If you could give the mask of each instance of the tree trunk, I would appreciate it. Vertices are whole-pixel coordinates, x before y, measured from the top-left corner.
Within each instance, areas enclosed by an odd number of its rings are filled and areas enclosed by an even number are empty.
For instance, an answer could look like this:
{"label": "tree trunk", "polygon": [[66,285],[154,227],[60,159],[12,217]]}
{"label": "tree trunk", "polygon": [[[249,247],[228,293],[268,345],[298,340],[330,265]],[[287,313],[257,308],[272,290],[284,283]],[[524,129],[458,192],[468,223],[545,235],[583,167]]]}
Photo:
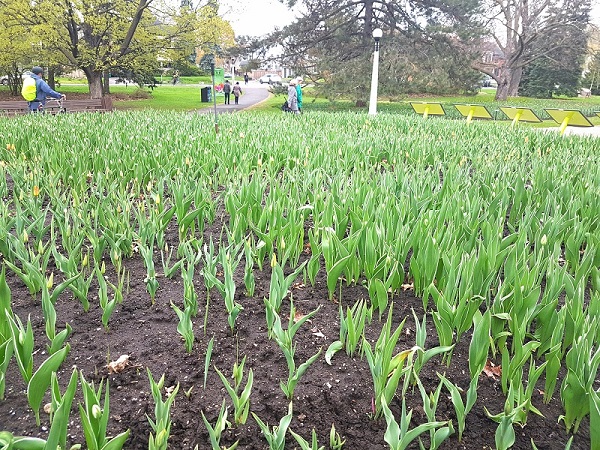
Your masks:
{"label": "tree trunk", "polygon": [[522,74],[522,67],[511,67],[505,66],[500,68],[500,75],[496,78],[498,85],[496,93],[495,100],[500,101],[505,101],[509,97],[516,97],[518,94],[518,89]]}
{"label": "tree trunk", "polygon": [[103,97],[102,72],[90,69],[89,68],[84,69],[88,83],[90,94],[91,99],[99,99]]}
{"label": "tree trunk", "polygon": [[105,70],[103,73],[103,92],[106,96],[106,94],[110,94],[110,81],[109,83],[110,78],[110,74],[108,70]]}
{"label": "tree trunk", "polygon": [[48,68],[48,77],[47,82],[50,87],[55,90],[56,90],[56,86],[55,73],[53,69],[54,68]]}

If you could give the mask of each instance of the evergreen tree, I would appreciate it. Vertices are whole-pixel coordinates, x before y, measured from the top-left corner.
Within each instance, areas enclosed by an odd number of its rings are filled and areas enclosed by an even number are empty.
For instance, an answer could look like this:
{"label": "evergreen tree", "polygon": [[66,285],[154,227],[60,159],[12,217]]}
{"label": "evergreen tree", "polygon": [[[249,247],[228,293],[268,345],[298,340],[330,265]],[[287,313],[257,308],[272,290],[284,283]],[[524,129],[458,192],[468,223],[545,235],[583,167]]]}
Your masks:
{"label": "evergreen tree", "polygon": [[[283,48],[283,62],[300,73],[309,75],[317,82],[317,88],[331,99],[338,95],[351,96],[360,104],[368,99],[371,76],[373,45],[372,30],[378,27],[383,30],[380,49],[379,95],[392,97],[415,92],[432,92],[443,93],[468,92],[476,85],[480,75],[471,68],[471,61],[478,56],[475,44],[479,38],[481,28],[474,20],[478,12],[479,0],[411,0],[404,2],[389,0],[321,0],[301,0],[304,14],[293,24],[269,37],[268,41],[279,43]],[[296,1],[286,2],[292,7]]]}

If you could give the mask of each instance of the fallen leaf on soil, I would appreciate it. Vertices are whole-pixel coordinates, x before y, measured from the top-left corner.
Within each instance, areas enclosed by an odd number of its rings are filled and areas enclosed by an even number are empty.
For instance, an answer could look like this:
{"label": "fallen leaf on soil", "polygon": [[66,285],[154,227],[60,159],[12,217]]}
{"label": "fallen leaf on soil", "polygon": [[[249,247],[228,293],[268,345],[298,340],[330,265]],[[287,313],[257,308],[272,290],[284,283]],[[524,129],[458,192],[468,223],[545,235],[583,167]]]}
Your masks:
{"label": "fallen leaf on soil", "polygon": [[165,390],[167,397],[168,397],[172,394],[174,389],[175,389],[175,386],[169,386],[171,387],[167,387]]}
{"label": "fallen leaf on soil", "polygon": [[413,283],[410,283],[406,284],[402,284],[401,286],[404,291],[410,290],[414,290],[414,285]]}
{"label": "fallen leaf on soil", "polygon": [[301,289],[305,287],[305,284],[301,282],[297,282],[292,285],[292,289],[300,290]]}
{"label": "fallen leaf on soil", "polygon": [[311,247],[310,243],[308,243],[304,245],[304,253],[307,254],[311,254]]}
{"label": "fallen leaf on soil", "polygon": [[[298,311],[295,311],[294,318],[294,322],[296,323],[302,319],[305,315]],[[310,319],[307,319],[306,322],[311,323],[312,323]]]}
{"label": "fallen leaf on soil", "polygon": [[121,372],[128,366],[129,362],[129,355],[122,355],[115,361],[110,362],[107,366],[109,373],[119,373]]}
{"label": "fallen leaf on soil", "polygon": [[316,328],[312,328],[311,331],[314,336],[321,338],[326,338],[326,336]]}
{"label": "fallen leaf on soil", "polygon": [[483,371],[487,376],[492,378],[496,378],[501,376],[502,370],[501,366],[495,366],[492,362],[488,360],[483,370]]}

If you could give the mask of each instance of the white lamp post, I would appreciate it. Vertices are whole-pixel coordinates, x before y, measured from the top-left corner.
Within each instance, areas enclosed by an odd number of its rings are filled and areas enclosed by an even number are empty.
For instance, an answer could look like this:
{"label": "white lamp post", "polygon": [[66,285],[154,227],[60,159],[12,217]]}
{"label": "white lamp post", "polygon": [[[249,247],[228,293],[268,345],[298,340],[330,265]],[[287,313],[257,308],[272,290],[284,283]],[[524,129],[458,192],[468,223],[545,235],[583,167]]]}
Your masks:
{"label": "white lamp post", "polygon": [[379,42],[383,34],[382,30],[379,28],[375,28],[372,33],[375,43],[374,51],[373,56],[373,66],[372,75],[370,96],[369,107],[369,115],[377,115],[377,97],[378,77],[379,55]]}

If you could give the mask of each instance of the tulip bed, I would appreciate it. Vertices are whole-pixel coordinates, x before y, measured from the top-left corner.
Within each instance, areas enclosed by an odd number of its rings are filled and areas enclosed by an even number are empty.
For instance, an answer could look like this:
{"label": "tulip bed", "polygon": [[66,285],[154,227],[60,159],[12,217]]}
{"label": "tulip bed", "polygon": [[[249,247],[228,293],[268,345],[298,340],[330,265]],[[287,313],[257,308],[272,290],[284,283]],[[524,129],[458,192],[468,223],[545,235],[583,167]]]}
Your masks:
{"label": "tulip bed", "polygon": [[217,135],[210,115],[118,112],[104,115],[27,116],[0,120],[0,448],[28,448],[167,449],[269,448],[273,449],[600,448],[600,220],[600,144],[595,139],[568,137],[495,123],[471,123],[387,114],[370,117],[351,113],[266,116],[256,112],[221,116]]}

